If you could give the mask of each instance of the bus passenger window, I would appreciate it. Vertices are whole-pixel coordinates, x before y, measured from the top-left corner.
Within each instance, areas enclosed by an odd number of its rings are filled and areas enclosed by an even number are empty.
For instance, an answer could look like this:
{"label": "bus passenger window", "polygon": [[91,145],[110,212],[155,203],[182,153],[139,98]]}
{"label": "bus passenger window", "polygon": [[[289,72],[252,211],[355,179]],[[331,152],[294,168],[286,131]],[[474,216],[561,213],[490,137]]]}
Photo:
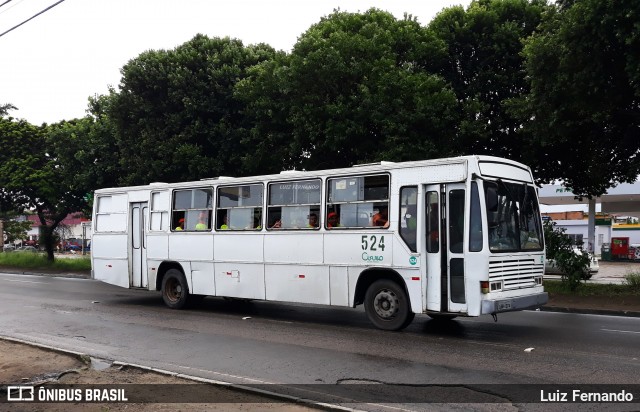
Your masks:
{"label": "bus passenger window", "polygon": [[234,230],[240,231],[249,230],[261,230],[262,224],[263,184],[254,184],[252,185],[232,186],[218,187],[218,198],[216,216],[216,229],[221,231]]}
{"label": "bus passenger window", "polygon": [[[345,228],[361,228],[366,227],[389,228],[389,175],[376,175],[374,176],[352,177],[344,177],[328,179],[327,202],[326,214],[327,218],[326,229]],[[331,214],[332,222],[328,221]]]}
{"label": "bus passenger window", "polygon": [[318,229],[320,220],[321,179],[273,183],[269,185],[268,215],[267,220],[269,229],[290,229],[294,230],[305,229],[313,230]]}
{"label": "bus passenger window", "polygon": [[202,231],[211,229],[212,201],[212,189],[206,188],[193,189],[177,190],[173,192],[172,226],[171,227],[173,231]]}

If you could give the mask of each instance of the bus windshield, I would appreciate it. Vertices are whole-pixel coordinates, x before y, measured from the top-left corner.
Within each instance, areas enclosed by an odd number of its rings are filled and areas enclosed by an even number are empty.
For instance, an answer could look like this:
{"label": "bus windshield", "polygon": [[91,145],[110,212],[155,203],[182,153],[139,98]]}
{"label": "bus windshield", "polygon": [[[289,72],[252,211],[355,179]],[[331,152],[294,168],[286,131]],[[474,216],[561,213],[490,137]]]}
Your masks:
{"label": "bus windshield", "polygon": [[485,190],[489,235],[489,245],[492,252],[508,252],[543,250],[543,237],[541,219],[535,189],[531,186],[525,184],[509,183],[500,180],[496,182],[485,182]]}

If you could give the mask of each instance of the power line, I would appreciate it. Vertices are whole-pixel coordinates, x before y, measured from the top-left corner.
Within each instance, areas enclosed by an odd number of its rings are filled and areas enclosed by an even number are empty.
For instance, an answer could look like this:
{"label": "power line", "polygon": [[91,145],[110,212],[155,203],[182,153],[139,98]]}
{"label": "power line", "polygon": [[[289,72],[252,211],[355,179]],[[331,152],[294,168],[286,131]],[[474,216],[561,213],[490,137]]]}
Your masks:
{"label": "power line", "polygon": [[[0,37],[1,37],[17,28],[21,26],[38,16],[42,14],[56,6],[66,0],[60,0],[45,9],[36,14],[30,18],[17,25],[6,31],[1,34],[0,33]],[[3,4],[7,4],[5,3],[12,0],[8,0]]]}
{"label": "power line", "polygon": [[8,3],[12,1],[13,0],[6,0],[4,3],[0,4],[0,8],[1,7]]}

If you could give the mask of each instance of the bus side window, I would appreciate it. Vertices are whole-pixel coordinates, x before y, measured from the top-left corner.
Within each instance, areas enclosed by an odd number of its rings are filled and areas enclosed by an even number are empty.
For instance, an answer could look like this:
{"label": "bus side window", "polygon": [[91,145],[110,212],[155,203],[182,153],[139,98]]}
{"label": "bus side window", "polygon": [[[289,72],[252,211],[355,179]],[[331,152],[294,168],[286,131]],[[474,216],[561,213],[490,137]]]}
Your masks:
{"label": "bus side window", "polygon": [[434,191],[430,191],[426,193],[426,232],[427,252],[432,253],[439,253],[439,243],[440,235],[439,224],[440,220],[439,213],[439,205],[438,192]]}
{"label": "bus side window", "polygon": [[252,185],[232,186],[218,187],[218,198],[216,212],[216,230],[220,231],[235,230],[239,231],[250,230],[261,230],[262,224],[263,184],[250,184]]}
{"label": "bus side window", "polygon": [[[368,227],[387,228],[389,224],[389,175],[379,175],[355,177],[343,177],[327,179],[327,215],[326,229],[333,229],[337,227],[352,228],[361,228]],[[328,222],[330,213],[335,213],[331,217],[332,222]]]}
{"label": "bus side window", "polygon": [[269,229],[314,230],[319,228],[320,220],[321,179],[313,179],[311,180],[280,182],[269,184],[268,205],[268,213],[267,220]]}
{"label": "bus side window", "polygon": [[417,187],[413,186],[414,187],[402,187],[400,194],[400,234],[402,238],[412,252],[417,252]]}

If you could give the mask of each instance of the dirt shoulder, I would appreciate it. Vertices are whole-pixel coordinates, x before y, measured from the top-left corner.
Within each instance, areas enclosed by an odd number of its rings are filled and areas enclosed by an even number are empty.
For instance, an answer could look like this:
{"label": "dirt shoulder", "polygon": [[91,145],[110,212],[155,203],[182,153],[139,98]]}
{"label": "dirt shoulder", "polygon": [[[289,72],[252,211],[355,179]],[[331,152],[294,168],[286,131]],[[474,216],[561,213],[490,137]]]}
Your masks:
{"label": "dirt shoulder", "polygon": [[[16,342],[0,339],[0,409],[7,411],[24,411],[28,412],[43,411],[65,412],[114,411],[141,412],[178,410],[183,411],[221,410],[228,411],[283,411],[291,412],[317,410],[304,405],[292,403],[284,403],[273,398],[211,384],[206,386],[207,399],[220,399],[214,403],[133,403],[129,402],[109,403],[78,402],[50,403],[8,402],[7,385],[37,386],[45,384],[50,388],[60,385],[79,385],[78,388],[85,388],[81,385],[114,385],[127,391],[156,390],[158,384],[167,388],[177,388],[171,385],[179,385],[180,390],[188,389],[185,385],[199,385],[202,389],[202,383],[127,366],[111,366],[101,370],[92,369],[90,360],[77,356]],[[140,384],[148,386],[134,386],[130,384]]]}

